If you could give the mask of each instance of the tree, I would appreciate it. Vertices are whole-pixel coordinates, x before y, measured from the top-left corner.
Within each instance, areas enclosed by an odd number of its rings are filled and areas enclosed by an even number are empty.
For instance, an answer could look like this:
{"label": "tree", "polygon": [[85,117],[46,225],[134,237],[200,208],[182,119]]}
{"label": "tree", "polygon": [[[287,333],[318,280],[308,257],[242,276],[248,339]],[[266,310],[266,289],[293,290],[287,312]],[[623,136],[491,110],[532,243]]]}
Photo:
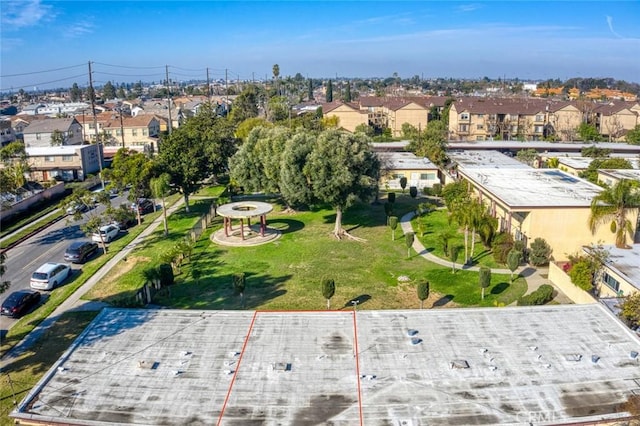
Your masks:
{"label": "tree", "polygon": [[594,272],[592,268],[591,262],[585,258],[581,258],[574,264],[572,266],[568,274],[575,285],[582,289],[586,291],[591,291],[593,288]]}
{"label": "tree", "polygon": [[303,170],[306,177],[310,183],[314,197],[318,200],[330,204],[336,211],[336,219],[333,234],[338,238],[350,235],[342,228],[342,216],[345,209],[352,205],[356,199],[366,200],[376,194],[379,171],[379,160],[372,150],[369,138],[361,134],[351,134],[347,132],[334,130],[326,130],[319,135],[313,150],[309,155]]}
{"label": "tree", "polygon": [[519,150],[516,155],[516,159],[530,166],[532,166],[534,161],[538,156],[538,152],[534,149],[522,149],[524,150]]}
{"label": "tree", "polygon": [[267,120],[274,123],[284,121],[290,118],[290,109],[288,101],[286,97],[282,96],[273,96],[267,101],[266,116]]}
{"label": "tree", "polygon": [[621,302],[620,309],[621,309],[619,314],[625,323],[631,327],[640,326],[640,292],[636,292],[626,297],[622,303]]}
{"label": "tree", "polygon": [[482,293],[481,297],[484,301],[485,289],[489,287],[491,279],[491,269],[487,267],[480,267],[479,272],[479,284],[481,288],[481,293]]}
{"label": "tree", "polygon": [[636,125],[634,128],[628,131],[625,138],[627,143],[633,145],[640,145],[640,125]]}
{"label": "tree", "polygon": [[501,232],[496,235],[492,244],[492,249],[494,257],[496,261],[503,264],[506,263],[507,257],[510,250],[514,247],[514,243],[513,238],[509,233],[505,232]]}
{"label": "tree", "polygon": [[107,81],[103,87],[103,98],[106,100],[116,99],[116,92],[115,88],[111,82],[112,81]]}
{"label": "tree", "polygon": [[347,81],[345,89],[345,91],[343,99],[344,102],[351,102],[351,96],[350,83]]}
{"label": "tree", "polygon": [[452,264],[452,273],[454,273],[455,275],[456,269],[456,262],[458,258],[461,248],[461,247],[456,245],[449,248],[449,259],[451,260]]}
{"label": "tree", "polygon": [[[111,168],[105,170],[105,177],[111,181],[111,186],[121,192],[126,187],[130,187],[128,200],[136,204],[140,198],[147,197],[150,193],[150,181],[155,172],[154,168],[155,166],[154,162],[144,154],[135,150],[126,148],[121,148],[116,153],[113,159]],[[137,208],[138,225],[142,223],[141,212]]]}
{"label": "tree", "polygon": [[519,251],[511,249],[507,256],[507,260],[506,264],[511,273],[510,278],[512,283],[514,278],[513,275],[516,270],[520,264],[522,257],[522,253]]}
{"label": "tree", "polygon": [[578,126],[578,135],[582,141],[590,141],[597,142],[601,140],[601,136],[595,126],[595,125],[584,122]]}
{"label": "tree", "polygon": [[415,186],[410,186],[409,191],[410,197],[412,198],[416,198],[418,193],[417,187]]}
{"label": "tree", "polygon": [[239,123],[249,119],[258,117],[259,113],[259,106],[261,99],[264,95],[256,85],[251,84],[244,88],[242,92],[234,99],[230,116],[230,119],[235,123]]}
{"label": "tree", "polygon": [[592,160],[587,168],[579,173],[579,177],[586,179],[593,183],[598,184],[598,171],[601,169],[632,169],[633,167],[631,163],[627,159],[618,157],[612,158],[596,158]]}
{"label": "tree", "polygon": [[407,247],[407,257],[410,258],[411,256],[411,249],[413,245],[415,239],[415,235],[413,232],[409,232],[405,234],[405,243]]}
{"label": "tree", "polygon": [[160,287],[167,287],[174,284],[174,279],[175,279],[172,266],[166,263],[161,263],[158,267],[158,275]]}
{"label": "tree", "polygon": [[4,251],[0,251],[0,294],[5,292],[10,286],[11,285],[10,281],[6,281],[2,279],[6,271],[5,260],[6,262],[6,255]]}
{"label": "tree", "polygon": [[418,282],[417,287],[417,294],[420,301],[421,302],[420,309],[423,309],[424,303],[424,301],[428,299],[430,291],[430,285],[429,281],[423,279]]}
{"label": "tree", "polygon": [[51,135],[51,143],[50,141],[51,146],[61,146],[64,144],[65,138],[64,133],[57,129],[54,129]]}
{"label": "tree", "polygon": [[442,121],[434,120],[429,122],[423,132],[417,132],[415,139],[411,140],[408,149],[420,157],[426,157],[438,166],[442,166],[447,162],[447,158],[446,154],[448,130],[447,125]]}
{"label": "tree", "polygon": [[395,241],[395,230],[397,229],[398,221],[398,217],[394,216],[389,216],[388,219],[388,224],[392,231],[392,241]]}
{"label": "tree", "polygon": [[314,100],[313,87],[313,83],[312,79],[308,79],[308,99],[309,101],[313,101]]}
{"label": "tree", "polygon": [[305,168],[308,158],[311,154],[315,145],[315,136],[304,130],[299,130],[285,144],[280,167],[280,192],[283,198],[290,206],[297,205],[309,205],[314,199],[313,188],[310,182],[305,175]]}
{"label": "tree", "polygon": [[126,94],[124,84],[122,84],[118,87],[117,92],[117,97],[120,99],[124,99],[126,98]]}
{"label": "tree", "polygon": [[611,229],[615,234],[615,245],[619,248],[630,248],[627,244],[627,235],[634,235],[634,224],[626,217],[632,211],[636,211],[640,206],[640,193],[637,182],[623,178],[610,188],[606,188],[592,199],[591,210],[589,218],[589,227],[593,235],[599,226],[605,223],[610,223]]}
{"label": "tree", "polygon": [[453,236],[451,233],[445,231],[438,234],[438,240],[442,248],[444,255],[448,257],[449,255],[449,243]]}
{"label": "tree", "polygon": [[322,281],[322,292],[323,296],[326,300],[327,304],[327,310],[331,309],[330,308],[330,300],[333,296],[335,293],[335,282],[333,279],[325,278]]}
{"label": "tree", "polygon": [[[163,215],[164,233],[165,237],[168,236],[168,223],[166,207],[166,198],[170,192],[170,180],[171,178],[168,173],[163,173],[156,178],[152,178],[150,181],[150,186],[152,194],[156,198],[160,198],[162,203]],[[155,202],[154,204],[154,210],[155,208]]]}
{"label": "tree", "polygon": [[612,151],[611,149],[597,147],[596,145],[592,145],[581,149],[581,154],[583,157],[598,158],[602,158],[609,157]]}
{"label": "tree", "polygon": [[542,238],[538,237],[530,244],[530,248],[528,253],[529,261],[533,266],[540,266],[550,263],[552,253],[552,249],[548,243]]}
{"label": "tree", "polygon": [[276,94],[279,95],[279,80],[278,80],[280,73],[280,68],[278,64],[274,64],[272,68],[272,71],[276,89]]}
{"label": "tree", "polygon": [[187,212],[189,212],[189,196],[196,191],[202,180],[227,169],[228,159],[235,151],[235,141],[232,130],[229,126],[230,122],[223,118],[216,116],[210,104],[205,104],[197,115],[186,120],[184,124],[176,129],[160,142],[158,161],[160,168],[171,176],[171,181],[183,194]]}
{"label": "tree", "polygon": [[332,80],[329,80],[327,85],[326,94],[326,102],[332,102],[333,100],[333,91]]}
{"label": "tree", "polygon": [[70,91],[70,100],[73,102],[79,102],[82,98],[82,91],[79,87],[77,83],[74,82]]}
{"label": "tree", "polygon": [[400,179],[400,184],[403,194],[407,185],[407,180],[406,176],[402,176]]}
{"label": "tree", "polygon": [[160,273],[159,268],[150,267],[146,268],[142,271],[142,276],[146,284],[148,284],[155,288],[160,288]]}
{"label": "tree", "polygon": [[244,303],[245,281],[245,274],[243,273],[237,273],[233,274],[233,282],[232,282],[235,293],[240,295],[241,301],[241,305],[244,309]]}

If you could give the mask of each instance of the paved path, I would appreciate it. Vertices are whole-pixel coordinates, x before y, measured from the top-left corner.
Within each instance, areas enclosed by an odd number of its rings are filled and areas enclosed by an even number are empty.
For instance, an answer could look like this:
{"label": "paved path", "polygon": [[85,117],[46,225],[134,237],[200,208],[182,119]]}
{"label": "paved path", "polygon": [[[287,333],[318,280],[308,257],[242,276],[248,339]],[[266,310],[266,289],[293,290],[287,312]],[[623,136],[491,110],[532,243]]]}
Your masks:
{"label": "paved path", "polygon": [[[161,213],[155,220],[126,246],[113,257],[86,281],[83,285],[72,294],[50,315],[45,319],[21,341],[3,355],[0,364],[0,369],[4,369],[6,365],[26,351],[35,342],[59,319],[64,312],[74,310],[76,311],[81,310],[91,311],[100,310],[108,304],[101,302],[82,300],[81,297],[86,293],[106,275],[116,264],[124,259],[138,244],[155,231],[157,227],[163,223],[163,216]],[[184,202],[184,198],[182,198],[167,209],[167,214],[170,215],[178,209]]]}
{"label": "paved path", "polygon": [[[548,267],[535,268],[528,266],[521,266],[514,272],[525,278],[528,287],[525,295],[534,291],[544,284],[549,284],[553,285],[548,279]],[[416,237],[412,247],[420,256],[434,263],[451,268],[452,262],[434,255],[426,249],[422,243]],[[401,228],[404,233],[410,232],[414,232],[411,223],[411,219],[415,216],[415,212],[411,212],[404,215],[400,220]],[[554,298],[558,303],[574,303],[555,286],[557,294]],[[480,267],[456,263],[456,268],[462,270],[478,271]],[[505,269],[495,268],[492,272],[503,274],[511,274],[510,269]]]}

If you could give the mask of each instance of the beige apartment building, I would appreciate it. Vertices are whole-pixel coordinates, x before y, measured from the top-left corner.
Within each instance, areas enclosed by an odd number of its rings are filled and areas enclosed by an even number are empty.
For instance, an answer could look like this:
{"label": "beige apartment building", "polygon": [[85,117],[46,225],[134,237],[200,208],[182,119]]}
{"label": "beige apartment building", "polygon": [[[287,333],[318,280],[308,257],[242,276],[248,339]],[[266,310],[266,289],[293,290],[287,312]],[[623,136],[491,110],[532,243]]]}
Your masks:
{"label": "beige apartment building", "polygon": [[639,114],[637,110],[633,110],[634,105],[622,102],[612,103],[601,105],[594,109],[595,121],[596,127],[600,134],[610,142],[624,140],[626,132],[640,124]]}
{"label": "beige apartment building", "polygon": [[333,102],[322,105],[323,117],[338,117],[338,126],[350,132],[354,132],[357,127],[361,125],[369,125],[367,110],[361,110],[356,104],[340,102]]}
{"label": "beige apartment building", "polygon": [[[105,152],[109,153],[114,152],[123,146],[131,149],[142,150],[148,147],[154,151],[157,147],[157,139],[160,133],[161,124],[161,120],[153,114],[141,114],[134,117],[112,111],[108,111],[96,115],[95,123],[92,115],[80,115],[76,117],[82,126],[85,140],[95,143],[96,133],[105,146]],[[97,133],[96,130],[95,124],[97,124]]]}
{"label": "beige apartment building", "polygon": [[95,144],[88,145],[70,145],[50,147],[26,147],[26,151],[30,168],[30,179],[41,182],[45,182],[53,179],[65,181],[84,181],[89,174],[97,174],[100,169],[100,161],[104,158],[101,151],[102,147]]}
{"label": "beige apartment building", "polygon": [[380,161],[382,170],[380,183],[382,188],[397,190],[401,189],[400,179],[403,177],[407,179],[406,189],[414,185],[419,191],[426,187],[431,188],[435,183],[440,183],[439,174],[439,168],[426,158],[417,157],[415,154],[407,152],[378,152],[377,155]]}

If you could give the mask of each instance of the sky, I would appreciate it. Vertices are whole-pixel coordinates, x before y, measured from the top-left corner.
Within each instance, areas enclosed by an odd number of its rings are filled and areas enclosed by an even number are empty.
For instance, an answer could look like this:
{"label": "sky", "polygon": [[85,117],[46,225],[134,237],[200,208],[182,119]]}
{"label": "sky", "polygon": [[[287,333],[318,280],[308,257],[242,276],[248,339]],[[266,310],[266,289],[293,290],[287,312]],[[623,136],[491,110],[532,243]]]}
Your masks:
{"label": "sky", "polygon": [[271,78],[274,64],[278,64],[281,77],[300,75],[310,78],[348,78],[391,77],[395,73],[402,78],[513,78],[528,81],[558,78],[610,77],[631,82],[640,82],[640,1],[425,1],[113,1],[82,1],[0,0],[0,92],[72,86],[73,82],[87,88],[89,81],[88,63],[92,63],[93,85],[140,81],[159,82],[165,79],[167,69],[171,80],[207,79],[207,68],[211,79],[248,80]]}

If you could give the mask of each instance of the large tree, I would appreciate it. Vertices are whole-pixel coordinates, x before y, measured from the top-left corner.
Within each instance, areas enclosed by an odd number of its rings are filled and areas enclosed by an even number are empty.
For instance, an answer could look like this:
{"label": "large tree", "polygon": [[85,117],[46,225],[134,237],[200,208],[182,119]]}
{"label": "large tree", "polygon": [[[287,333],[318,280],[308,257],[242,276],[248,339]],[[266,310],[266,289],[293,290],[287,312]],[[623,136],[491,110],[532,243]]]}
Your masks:
{"label": "large tree", "polygon": [[589,228],[593,234],[600,225],[610,223],[611,229],[615,234],[615,245],[619,248],[628,248],[627,241],[627,234],[633,239],[635,223],[628,219],[628,215],[633,213],[637,214],[640,207],[640,189],[637,181],[622,179],[610,188],[606,188],[600,193],[593,198],[591,205],[591,213],[589,219]]}
{"label": "large tree", "polygon": [[116,98],[116,90],[114,86],[111,82],[112,81],[107,81],[103,87],[103,98],[106,100],[111,100]]}
{"label": "large tree", "polygon": [[358,199],[367,199],[376,193],[379,170],[379,161],[372,150],[370,139],[361,133],[355,134],[334,130],[326,130],[319,135],[314,149],[309,155],[303,171],[311,185],[313,195],[320,201],[330,204],[336,211],[336,219],[333,233],[338,238],[349,234],[342,228],[342,216],[344,211]]}
{"label": "large tree", "polygon": [[176,185],[183,194],[187,211],[189,211],[189,196],[196,191],[203,179],[226,170],[229,157],[235,152],[235,140],[233,136],[233,129],[230,122],[223,118],[217,117],[210,104],[205,104],[197,115],[186,120],[184,124],[162,140],[159,149],[158,161],[161,168],[171,176],[172,183]]}
{"label": "large tree", "polygon": [[256,85],[250,84],[236,98],[233,102],[230,118],[233,122],[238,123],[248,119],[257,117],[259,113],[259,105],[264,95]]}
{"label": "large tree", "polygon": [[441,166],[445,164],[447,160],[446,152],[447,146],[447,135],[448,131],[447,126],[443,121],[435,120],[429,122],[423,131],[414,131],[408,130],[413,137],[409,145],[408,149],[413,152],[418,156],[427,158],[437,165]]}

